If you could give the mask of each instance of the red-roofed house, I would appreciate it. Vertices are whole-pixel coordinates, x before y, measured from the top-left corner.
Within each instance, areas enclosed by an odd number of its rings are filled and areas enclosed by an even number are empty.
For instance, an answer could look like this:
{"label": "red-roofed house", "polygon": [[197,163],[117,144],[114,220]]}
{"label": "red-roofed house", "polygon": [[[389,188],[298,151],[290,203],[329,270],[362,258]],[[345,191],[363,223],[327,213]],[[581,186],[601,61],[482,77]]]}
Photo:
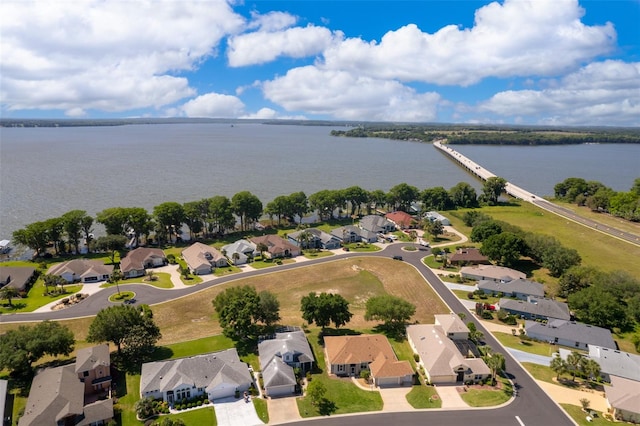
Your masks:
{"label": "red-roofed house", "polygon": [[385,218],[395,224],[398,229],[403,229],[414,228],[417,222],[411,215],[405,212],[401,211],[395,211],[385,215]]}

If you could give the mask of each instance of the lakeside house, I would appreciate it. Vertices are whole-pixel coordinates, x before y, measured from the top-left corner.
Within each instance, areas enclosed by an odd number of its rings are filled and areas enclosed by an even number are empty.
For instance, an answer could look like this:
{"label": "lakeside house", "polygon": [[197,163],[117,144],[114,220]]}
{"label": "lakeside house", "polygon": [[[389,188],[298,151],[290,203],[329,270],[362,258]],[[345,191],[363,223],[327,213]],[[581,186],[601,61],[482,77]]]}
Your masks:
{"label": "lakeside house", "polygon": [[311,348],[303,331],[292,331],[290,332],[276,333],[273,339],[264,340],[258,344],[258,350],[264,389],[266,395],[272,397],[290,395],[296,391],[298,382],[293,368],[298,368],[303,372],[310,371],[315,361]]}
{"label": "lakeside house", "polygon": [[26,291],[28,286],[33,282],[35,278],[34,276],[36,269],[32,267],[0,267],[0,288],[7,286],[13,287],[20,292]]}
{"label": "lakeside house", "polygon": [[163,266],[167,264],[167,259],[162,249],[155,248],[140,247],[128,252],[125,257],[120,260],[120,269],[124,278],[132,278],[144,276],[146,273],[146,269]]}
{"label": "lakeside house", "polygon": [[[333,235],[316,228],[307,229],[296,231],[288,234],[287,237],[289,242],[303,249],[322,249],[329,250],[336,249],[341,247],[341,240]],[[304,232],[308,234],[308,240],[305,240]]]}
{"label": "lakeside house", "polygon": [[267,234],[267,235],[251,238],[251,242],[257,246],[263,244],[267,247],[267,251],[264,256],[271,259],[295,257],[301,255],[301,249],[297,246],[277,235],[271,234]]}
{"label": "lakeside house", "polygon": [[228,260],[220,251],[213,247],[199,242],[195,242],[190,246],[182,251],[182,256],[191,272],[195,275],[202,275],[211,273],[215,268],[228,266]]}
{"label": "lakeside house", "polygon": [[461,277],[474,280],[489,280],[506,282],[515,280],[516,279],[526,279],[526,274],[522,272],[513,269],[500,266],[490,265],[479,265],[475,266],[465,266],[460,269]]}
{"label": "lakeside house", "polygon": [[149,397],[162,400],[173,406],[183,400],[204,396],[210,401],[232,397],[238,392],[247,391],[253,382],[247,363],[241,361],[235,348],[189,357],[163,361],[151,362],[142,364],[140,383],[140,398]]}
{"label": "lakeside house", "polygon": [[414,217],[407,213],[402,211],[394,211],[396,212],[386,213],[385,218],[395,225],[396,229],[409,229],[413,228],[417,225],[417,221]]}
{"label": "lakeside house", "polygon": [[434,325],[422,324],[416,324],[407,326],[407,339],[415,354],[419,356],[419,363],[424,369],[430,384],[450,384],[471,382],[476,383],[481,382],[491,375],[491,371],[480,357],[474,344],[469,341],[469,329],[456,314],[446,314],[444,315],[435,315],[435,321]]}
{"label": "lakeside house", "polygon": [[543,284],[522,279],[515,279],[517,280],[505,281],[482,280],[477,283],[477,288],[487,294],[496,294],[501,293],[506,297],[513,297],[522,300],[526,300],[530,297],[540,298],[544,298],[544,288]]}
{"label": "lakeside house", "polygon": [[256,249],[256,245],[252,242],[245,239],[241,239],[229,244],[222,247],[221,250],[230,261],[235,265],[241,265],[247,263],[251,259],[255,258],[258,253]]}
{"label": "lakeside house", "polygon": [[375,215],[368,215],[361,218],[358,225],[360,228],[375,234],[383,234],[388,233],[394,231],[396,227],[392,222],[381,216]]}
{"label": "lakeside house", "polygon": [[109,279],[114,269],[114,265],[105,265],[101,260],[75,259],[51,266],[47,273],[51,275],[58,275],[65,279],[68,283],[80,282],[85,283],[92,283],[106,281]]}
{"label": "lakeside house", "polygon": [[450,226],[451,224],[450,220],[441,214],[435,211],[430,211],[425,214],[425,216],[428,220],[432,222],[439,221],[444,226]]}
{"label": "lakeside house", "polygon": [[574,348],[586,350],[591,346],[598,346],[612,349],[616,349],[616,344],[610,330],[603,328],[573,321],[569,321],[556,319],[552,319],[545,323],[528,320],[525,321],[525,329],[526,335],[532,338],[551,343]]}
{"label": "lakeside house", "polygon": [[377,233],[363,229],[353,225],[346,225],[332,230],[331,234],[337,238],[343,243],[345,244],[357,242],[373,243],[377,241],[378,237]]}
{"label": "lakeside house", "polygon": [[23,416],[19,419],[18,426],[56,426],[63,425],[86,426],[96,426],[105,425],[114,417],[113,404],[110,391],[111,385],[109,346],[105,344],[79,350],[74,364],[51,368],[46,368],[39,372],[33,379]]}
{"label": "lakeside house", "polygon": [[399,361],[396,356],[386,336],[379,334],[365,334],[363,335],[325,336],[324,340],[327,366],[329,373],[338,376],[352,376],[359,377],[361,371],[369,370],[374,385],[381,387],[412,385],[414,372],[409,361]]}

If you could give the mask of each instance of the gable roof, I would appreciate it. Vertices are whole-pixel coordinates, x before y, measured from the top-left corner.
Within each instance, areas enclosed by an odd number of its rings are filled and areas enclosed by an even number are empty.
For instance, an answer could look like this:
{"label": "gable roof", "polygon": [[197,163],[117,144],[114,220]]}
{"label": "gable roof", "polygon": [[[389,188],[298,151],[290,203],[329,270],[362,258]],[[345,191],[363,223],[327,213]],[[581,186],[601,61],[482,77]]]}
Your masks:
{"label": "gable roof", "polygon": [[222,247],[222,248],[227,254],[229,256],[234,253],[240,253],[244,254],[248,253],[252,253],[256,251],[256,245],[252,242],[245,239],[241,239],[229,244]]}
{"label": "gable roof", "polygon": [[281,358],[284,354],[289,353],[293,355],[293,362],[297,362],[306,363],[315,361],[311,348],[303,331],[294,331],[283,333],[276,333],[275,338],[263,341],[258,344],[259,358],[261,367],[264,369],[273,358]]}
{"label": "gable roof", "polygon": [[59,367],[44,369],[34,377],[25,409],[24,414],[19,421],[19,426],[34,425],[53,425],[66,417],[79,415],[83,414],[84,392],[84,384],[77,378],[73,364]]}
{"label": "gable roof", "polygon": [[441,326],[446,336],[449,333],[468,333],[469,331],[468,327],[464,323],[460,317],[457,314],[452,313],[448,314],[443,314],[435,315],[435,324]]}
{"label": "gable roof", "polygon": [[570,312],[567,304],[562,302],[558,302],[554,300],[541,298],[528,298],[530,301],[517,300],[502,298],[499,302],[500,309],[511,310],[531,314],[542,317],[559,319],[570,320]]}
{"label": "gable roof", "polygon": [[616,345],[612,337],[610,330],[603,328],[582,323],[557,319],[551,319],[546,324],[534,321],[526,320],[525,325],[526,333],[538,336],[542,336],[547,340],[552,340],[555,338],[566,339],[592,345],[615,349]]}
{"label": "gable roof", "polygon": [[612,376],[616,376],[640,382],[640,355],[637,355],[621,351],[593,345],[589,347],[589,357],[599,363],[602,372]]}
{"label": "gable roof", "polygon": [[142,365],[140,384],[140,392],[143,396],[146,392],[157,391],[165,392],[174,389],[182,384],[189,384],[196,387],[209,389],[215,387],[221,383],[230,383],[235,384],[239,387],[251,382],[251,377],[246,363],[240,361],[236,348],[190,357],[171,360],[146,363]]}
{"label": "gable roof", "polygon": [[481,254],[479,249],[470,247],[471,248],[460,248],[455,251],[449,258],[450,262],[474,262],[481,263],[485,262],[488,263],[489,261],[488,257]]}
{"label": "gable roof", "polygon": [[477,265],[479,266],[467,267],[462,267],[459,272],[463,275],[471,275],[483,277],[487,279],[510,281],[518,278],[522,279],[526,279],[526,274],[522,272],[509,268],[492,265]]}
{"label": "gable roof", "polygon": [[331,234],[325,232],[317,228],[310,228],[306,229],[300,230],[288,234],[288,238],[298,241],[300,236],[303,232],[308,232],[316,239],[320,240],[325,245],[333,240],[336,241],[339,239],[337,237]]}
{"label": "gable roof", "polygon": [[385,228],[394,225],[389,221],[382,216],[374,215],[367,215],[362,218],[359,223],[359,227],[366,230],[377,233],[385,231]]}
{"label": "gable roof", "polygon": [[265,244],[268,248],[268,252],[272,254],[280,255],[284,255],[286,251],[293,252],[299,252],[299,248],[281,237],[277,235],[273,234],[267,234],[267,235],[251,238],[251,242],[257,245],[261,243]]}
{"label": "gable roof", "polygon": [[76,279],[79,279],[91,276],[96,276],[111,275],[115,266],[111,265],[105,265],[101,260],[79,259],[74,259],[69,261],[50,267],[47,274],[57,275],[61,275],[66,273],[74,275]]}
{"label": "gable roof", "polygon": [[392,222],[397,226],[401,227],[406,228],[410,227],[414,222],[416,222],[414,218],[409,214],[405,212],[401,211],[394,211],[396,212],[386,213],[385,218]]}
{"label": "gable roof", "polygon": [[33,276],[35,272],[35,268],[31,267],[0,267],[0,287],[7,285],[14,288],[19,291],[25,289],[28,282]]}
{"label": "gable roof", "polygon": [[636,381],[620,377],[612,376],[611,379],[611,386],[604,386],[607,400],[612,407],[616,409],[620,409],[628,412],[640,414],[640,384]]}
{"label": "gable roof", "polygon": [[501,282],[490,280],[480,280],[478,283],[478,289],[507,294],[519,293],[542,298],[544,295],[544,288],[543,284],[523,279],[516,279],[508,282]]}
{"label": "gable roof", "polygon": [[193,270],[212,265],[223,259],[227,261],[220,251],[213,247],[199,242],[195,242],[190,246],[182,251],[182,255],[185,261],[189,266]]}
{"label": "gable roof", "polygon": [[76,373],[93,370],[95,368],[99,366],[110,366],[110,356],[109,347],[106,343],[101,345],[80,349],[77,352],[75,366],[75,371]]}
{"label": "gable roof", "polygon": [[265,388],[275,386],[296,385],[297,382],[293,368],[285,363],[278,357],[274,357],[266,366],[262,368],[262,373],[263,383]]}
{"label": "gable roof", "polygon": [[129,252],[125,257],[121,259],[120,268],[123,273],[132,270],[138,270],[145,269],[146,259],[155,258],[165,259],[165,255],[162,249],[155,248],[139,247]]}

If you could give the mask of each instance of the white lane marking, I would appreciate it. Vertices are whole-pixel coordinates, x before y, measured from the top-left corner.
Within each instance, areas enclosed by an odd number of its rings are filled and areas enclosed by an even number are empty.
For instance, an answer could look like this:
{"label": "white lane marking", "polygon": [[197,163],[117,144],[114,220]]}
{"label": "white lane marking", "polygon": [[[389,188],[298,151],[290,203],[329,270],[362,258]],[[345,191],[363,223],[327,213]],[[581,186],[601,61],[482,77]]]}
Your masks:
{"label": "white lane marking", "polygon": [[525,426],[525,425],[519,417],[520,416],[515,416],[515,418],[521,426]]}

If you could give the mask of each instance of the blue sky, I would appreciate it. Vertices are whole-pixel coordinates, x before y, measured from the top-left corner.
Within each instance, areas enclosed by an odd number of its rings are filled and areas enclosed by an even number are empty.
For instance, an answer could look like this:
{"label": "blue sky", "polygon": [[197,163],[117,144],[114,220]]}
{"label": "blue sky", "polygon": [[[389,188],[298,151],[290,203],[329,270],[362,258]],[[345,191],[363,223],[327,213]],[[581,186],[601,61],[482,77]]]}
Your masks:
{"label": "blue sky", "polygon": [[465,1],[424,0],[402,1],[339,0],[251,1],[200,1],[5,0],[0,3],[0,115],[5,118],[213,117],[217,118],[312,119],[362,121],[640,126],[640,0],[541,0]]}

